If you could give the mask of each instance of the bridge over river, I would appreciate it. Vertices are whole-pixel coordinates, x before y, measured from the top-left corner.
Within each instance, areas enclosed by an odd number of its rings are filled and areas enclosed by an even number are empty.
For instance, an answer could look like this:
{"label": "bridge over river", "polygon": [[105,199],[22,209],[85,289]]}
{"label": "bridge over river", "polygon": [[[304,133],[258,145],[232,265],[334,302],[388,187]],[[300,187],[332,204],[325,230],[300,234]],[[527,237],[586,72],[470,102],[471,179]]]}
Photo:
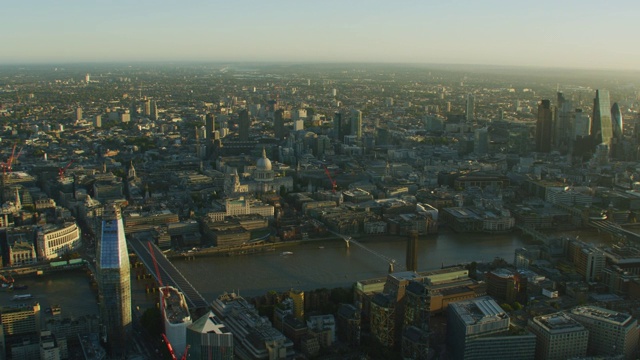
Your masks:
{"label": "bridge over river", "polygon": [[[162,252],[152,241],[141,239],[132,236],[127,239],[128,245],[132,248],[138,258],[145,266],[155,279],[157,283],[167,286],[172,286],[180,290],[184,295],[188,303],[190,309],[205,308],[209,306],[203,297],[194,287],[175,267],[164,255]],[[162,279],[159,279],[155,269],[154,257],[158,268],[159,275]]]}

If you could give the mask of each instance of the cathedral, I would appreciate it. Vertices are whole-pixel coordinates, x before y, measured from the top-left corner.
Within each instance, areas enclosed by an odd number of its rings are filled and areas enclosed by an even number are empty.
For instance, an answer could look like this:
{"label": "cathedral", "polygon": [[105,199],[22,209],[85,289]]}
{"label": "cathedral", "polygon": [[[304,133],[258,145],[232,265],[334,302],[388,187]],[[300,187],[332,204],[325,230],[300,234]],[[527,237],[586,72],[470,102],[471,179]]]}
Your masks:
{"label": "cathedral", "polygon": [[262,194],[274,192],[278,194],[283,186],[288,191],[293,190],[293,178],[286,176],[280,176],[273,170],[271,161],[267,158],[265,149],[263,147],[262,156],[256,161],[256,167],[249,177],[242,179],[235,168],[232,174],[227,175],[224,188],[226,196],[232,197],[249,193],[254,194]]}

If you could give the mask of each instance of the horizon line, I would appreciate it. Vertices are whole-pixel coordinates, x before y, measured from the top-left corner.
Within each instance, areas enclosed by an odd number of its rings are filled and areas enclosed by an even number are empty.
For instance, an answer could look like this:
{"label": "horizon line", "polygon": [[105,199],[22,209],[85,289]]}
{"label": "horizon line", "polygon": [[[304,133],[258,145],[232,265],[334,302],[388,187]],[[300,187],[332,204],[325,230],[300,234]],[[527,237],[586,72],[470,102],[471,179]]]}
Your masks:
{"label": "horizon line", "polygon": [[502,68],[523,69],[558,70],[591,71],[635,72],[640,73],[640,69],[621,68],[572,67],[553,65],[524,65],[502,64],[462,63],[422,62],[382,61],[346,61],[328,60],[324,61],[310,60],[300,60],[296,61],[290,60],[106,60],[102,61],[98,60],[70,61],[36,61],[14,62],[4,62],[0,60],[0,66],[4,67],[9,66],[13,67],[30,66],[101,65],[119,65],[162,64],[168,65],[173,64],[242,64],[265,65],[388,65],[397,66],[401,65],[418,66],[436,66],[441,67],[445,66],[460,67],[494,68],[498,69]]}

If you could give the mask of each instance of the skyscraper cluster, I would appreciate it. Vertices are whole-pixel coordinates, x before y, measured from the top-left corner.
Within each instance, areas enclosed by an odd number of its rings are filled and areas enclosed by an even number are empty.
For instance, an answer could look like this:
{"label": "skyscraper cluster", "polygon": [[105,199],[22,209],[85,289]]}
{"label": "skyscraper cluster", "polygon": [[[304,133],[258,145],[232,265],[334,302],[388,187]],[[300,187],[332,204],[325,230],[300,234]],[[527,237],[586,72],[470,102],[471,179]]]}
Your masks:
{"label": "skyscraper cluster", "polygon": [[557,103],[554,107],[549,99],[541,100],[538,106],[535,137],[535,151],[545,153],[556,150],[562,153],[570,152],[578,155],[593,154],[598,149],[606,148],[609,156],[616,158],[624,158],[623,143],[623,120],[619,105],[615,102],[612,107],[608,90],[598,89],[594,99],[593,111],[591,119],[582,109],[573,109],[573,103],[560,92],[557,93]]}

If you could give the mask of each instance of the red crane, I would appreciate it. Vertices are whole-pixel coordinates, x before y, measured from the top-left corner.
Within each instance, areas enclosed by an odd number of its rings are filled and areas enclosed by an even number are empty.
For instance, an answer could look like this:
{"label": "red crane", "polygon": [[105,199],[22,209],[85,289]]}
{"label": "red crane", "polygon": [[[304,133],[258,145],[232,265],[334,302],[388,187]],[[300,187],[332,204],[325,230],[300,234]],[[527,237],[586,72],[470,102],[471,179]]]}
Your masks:
{"label": "red crane", "polygon": [[3,169],[3,175],[6,175],[7,170],[9,170],[9,174],[11,172],[13,160],[14,160],[15,151],[17,144],[16,142],[13,147],[11,155],[7,160],[6,162],[0,164],[0,165]]}
{"label": "red crane", "polygon": [[[151,242],[149,240],[147,243],[152,259],[158,282],[160,288],[164,293],[165,288],[162,282],[161,276],[155,255],[155,253]],[[161,335],[163,339],[166,344],[172,358],[172,360],[178,360],[171,344],[163,331]],[[187,345],[182,356],[179,360],[186,360],[188,352],[190,345]],[[161,299],[160,303],[162,316],[164,316],[164,303]]]}
{"label": "red crane", "polygon": [[71,165],[74,161],[75,160],[71,160],[64,168],[59,168],[59,176],[60,180],[63,180],[66,171]]}
{"label": "red crane", "polygon": [[337,184],[335,180],[331,177],[330,171],[328,169],[325,165],[323,165],[324,167],[325,173],[329,179],[331,183],[332,187],[332,192],[335,193],[336,191]]}

